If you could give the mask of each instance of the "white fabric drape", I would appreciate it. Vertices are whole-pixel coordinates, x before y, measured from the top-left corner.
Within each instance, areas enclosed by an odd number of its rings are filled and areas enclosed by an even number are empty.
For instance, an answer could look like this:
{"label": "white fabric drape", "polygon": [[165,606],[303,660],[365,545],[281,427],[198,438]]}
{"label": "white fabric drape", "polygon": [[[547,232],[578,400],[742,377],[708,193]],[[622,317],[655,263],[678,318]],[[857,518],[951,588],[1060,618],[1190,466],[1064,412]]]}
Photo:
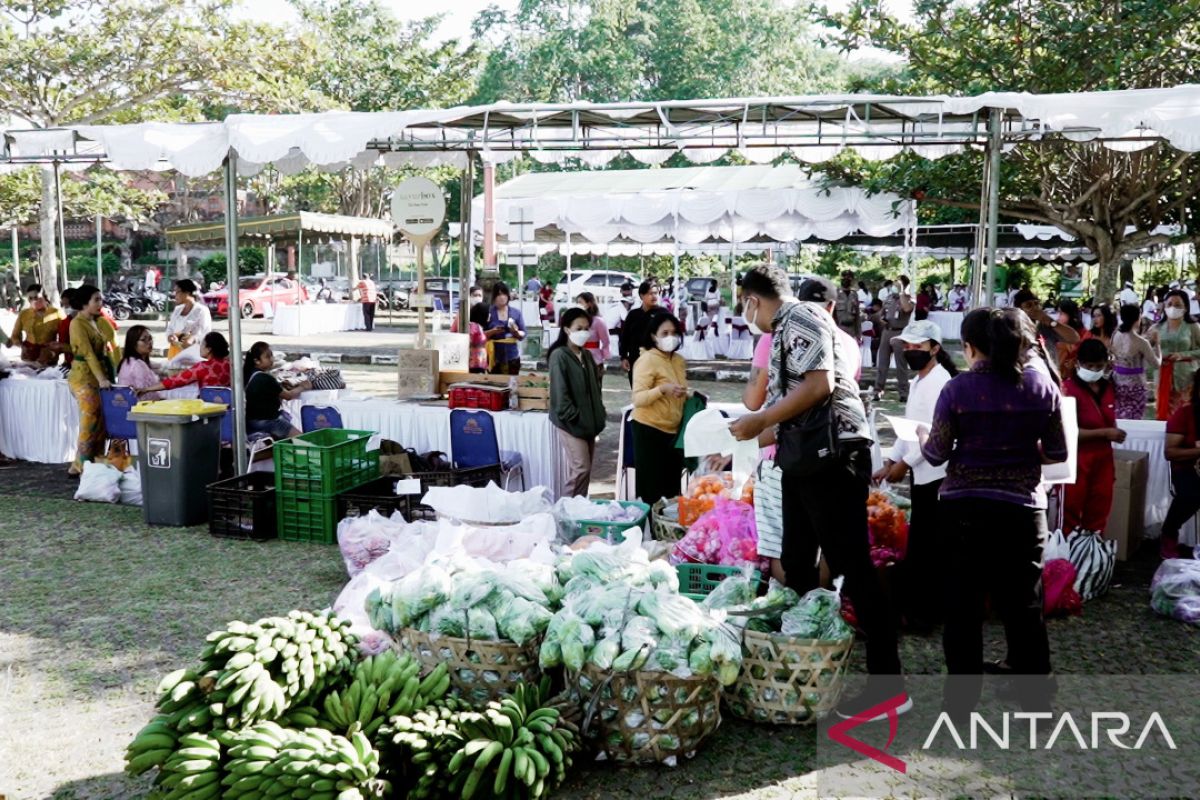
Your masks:
{"label": "white fabric drape", "polygon": [[60,464],[72,461],[75,457],[79,428],[79,408],[65,380],[26,379],[11,377],[0,382],[0,452],[6,456],[39,463]]}
{"label": "white fabric drape", "polygon": [[[1145,528],[1160,529],[1171,503],[1171,490],[1170,465],[1165,456],[1166,422],[1150,420],[1117,420],[1118,427],[1127,432],[1127,439],[1120,445],[1120,449],[1133,450],[1147,453],[1149,469],[1145,503]],[[1193,517],[1180,530],[1180,542],[1189,545],[1197,544],[1197,528]]]}
{"label": "white fabric drape", "polygon": [[316,304],[281,305],[276,309],[272,325],[272,333],[277,336],[295,336],[365,329],[365,322],[361,303],[314,303]]}
{"label": "white fabric drape", "polygon": [[[646,244],[672,240],[694,245],[712,239],[742,243],[764,237],[779,241],[792,241],[813,236],[833,241],[857,232],[875,236],[891,235],[905,226],[913,214],[913,202],[889,193],[870,195],[858,187],[827,186],[797,165],[608,171],[600,173],[529,173],[497,187],[495,203],[496,232],[501,238],[513,235],[508,222],[518,211],[533,221],[535,229],[554,228],[577,235],[594,244],[623,239]],[[483,220],[482,198],[476,199],[473,219]]]}

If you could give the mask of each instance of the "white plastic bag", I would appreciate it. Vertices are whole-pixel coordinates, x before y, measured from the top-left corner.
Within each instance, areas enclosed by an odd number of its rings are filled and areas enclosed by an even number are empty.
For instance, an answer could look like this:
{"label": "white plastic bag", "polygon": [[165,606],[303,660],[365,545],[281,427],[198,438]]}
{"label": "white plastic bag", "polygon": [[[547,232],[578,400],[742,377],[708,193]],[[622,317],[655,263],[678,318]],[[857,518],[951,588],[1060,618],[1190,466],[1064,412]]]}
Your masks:
{"label": "white plastic bag", "polygon": [[135,466],[131,466],[121,473],[119,484],[120,496],[120,502],[127,505],[142,506],[143,502],[142,489],[139,469]]}
{"label": "white plastic bag", "polygon": [[397,511],[388,519],[372,509],[366,516],[348,517],[339,522],[337,533],[338,542],[349,576],[354,577],[375,560],[394,549],[400,551],[419,564],[432,549],[438,530],[436,523],[422,522],[408,523]]}
{"label": "white plastic bag", "polygon": [[1150,589],[1152,609],[1157,613],[1194,625],[1200,625],[1200,561],[1183,559],[1169,559],[1162,562],[1153,577]]}
{"label": "white plastic bag", "polygon": [[1043,557],[1043,564],[1053,560],[1060,559],[1070,560],[1070,551],[1063,533],[1061,530],[1056,530],[1050,533],[1044,546]]}
{"label": "white plastic bag", "polygon": [[74,500],[110,503],[117,503],[121,497],[120,482],[122,473],[110,465],[97,462],[86,462],[83,468],[79,487],[74,497]]}
{"label": "white plastic bag", "polygon": [[423,505],[431,506],[440,516],[463,521],[499,524],[516,523],[532,515],[550,511],[551,507],[546,487],[536,487],[525,492],[506,492],[494,483],[489,483],[487,487],[481,488],[462,486],[430,488],[421,501]]}
{"label": "white plastic bag", "polygon": [[203,359],[200,353],[200,344],[196,343],[178,353],[167,362],[166,366],[168,370],[185,369],[201,362]]}

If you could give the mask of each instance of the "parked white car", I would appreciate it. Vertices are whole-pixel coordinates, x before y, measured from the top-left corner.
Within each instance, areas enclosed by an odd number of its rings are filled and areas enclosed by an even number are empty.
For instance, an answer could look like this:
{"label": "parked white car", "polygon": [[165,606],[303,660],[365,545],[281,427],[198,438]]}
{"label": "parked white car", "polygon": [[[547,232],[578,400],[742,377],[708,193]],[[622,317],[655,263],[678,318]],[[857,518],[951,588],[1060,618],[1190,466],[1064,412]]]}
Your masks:
{"label": "parked white car", "polygon": [[555,292],[556,304],[570,303],[580,293],[586,291],[595,295],[599,303],[614,302],[619,300],[621,296],[620,287],[627,282],[632,284],[636,288],[643,279],[633,274],[624,272],[601,270],[571,272],[571,281],[568,288],[566,273],[561,277]]}

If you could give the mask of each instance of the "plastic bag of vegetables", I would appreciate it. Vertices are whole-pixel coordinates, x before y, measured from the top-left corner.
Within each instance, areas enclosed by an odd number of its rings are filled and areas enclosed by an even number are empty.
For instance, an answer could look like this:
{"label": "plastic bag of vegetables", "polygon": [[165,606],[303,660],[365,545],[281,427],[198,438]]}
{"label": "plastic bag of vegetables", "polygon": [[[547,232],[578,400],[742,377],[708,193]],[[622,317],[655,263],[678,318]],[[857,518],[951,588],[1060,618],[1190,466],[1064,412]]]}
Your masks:
{"label": "plastic bag of vegetables", "polygon": [[469,638],[494,641],[499,638],[496,620],[492,613],[482,606],[468,609],[460,609],[447,606],[442,606],[432,612],[429,618],[429,632],[460,638]]}
{"label": "plastic bag of vegetables", "polygon": [[500,637],[520,645],[527,643],[546,630],[552,615],[546,607],[519,596],[515,596],[503,591],[498,593],[490,607],[495,619]]}
{"label": "plastic bag of vegetables", "polygon": [[431,565],[410,574],[393,584],[391,591],[392,613],[392,622],[397,627],[410,627],[417,618],[446,603],[449,598],[452,587],[451,576],[441,566]]}
{"label": "plastic bag of vegetables", "polygon": [[837,592],[824,589],[813,589],[804,595],[796,605],[782,613],[780,632],[786,635],[809,639],[822,639],[826,633],[836,633],[838,629],[834,622],[835,618],[840,620],[840,598]]}

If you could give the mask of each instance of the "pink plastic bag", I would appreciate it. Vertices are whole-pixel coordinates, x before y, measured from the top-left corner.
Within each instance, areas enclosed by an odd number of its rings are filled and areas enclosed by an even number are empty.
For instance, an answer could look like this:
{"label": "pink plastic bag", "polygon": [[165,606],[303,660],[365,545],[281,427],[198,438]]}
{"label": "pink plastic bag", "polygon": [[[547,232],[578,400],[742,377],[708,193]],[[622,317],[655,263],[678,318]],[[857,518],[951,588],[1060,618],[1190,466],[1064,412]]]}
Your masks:
{"label": "pink plastic bag", "polygon": [[1061,615],[1077,615],[1082,613],[1082,599],[1074,587],[1076,576],[1076,569],[1069,560],[1060,558],[1047,561],[1043,569],[1044,612],[1046,616]]}
{"label": "pink plastic bag", "polygon": [[751,565],[760,569],[766,569],[766,562],[759,559],[757,548],[757,536],[754,509],[750,504],[718,497],[714,509],[704,514],[693,523],[688,532],[675,546],[669,560],[676,564],[689,562],[733,566]]}

